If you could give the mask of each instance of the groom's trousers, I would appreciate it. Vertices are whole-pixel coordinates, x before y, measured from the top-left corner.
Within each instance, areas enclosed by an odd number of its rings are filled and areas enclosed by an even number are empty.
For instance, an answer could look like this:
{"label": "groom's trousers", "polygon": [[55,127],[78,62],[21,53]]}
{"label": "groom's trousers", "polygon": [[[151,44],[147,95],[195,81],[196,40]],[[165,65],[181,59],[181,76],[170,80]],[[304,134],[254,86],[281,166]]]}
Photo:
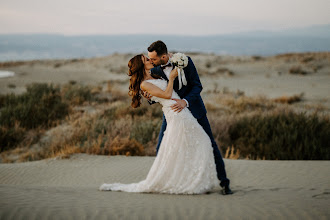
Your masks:
{"label": "groom's trousers", "polygon": [[[204,116],[199,119],[197,119],[199,124],[201,125],[210,138],[212,145],[213,151],[216,167],[218,179],[219,179],[221,183],[220,182],[220,187],[229,186],[230,180],[227,178],[225,169],[225,165],[219,149],[214,139],[209,122],[207,118],[206,113]],[[167,125],[165,117],[163,114],[163,123],[162,123],[158,139],[158,142],[156,150],[158,154],[158,151]]]}

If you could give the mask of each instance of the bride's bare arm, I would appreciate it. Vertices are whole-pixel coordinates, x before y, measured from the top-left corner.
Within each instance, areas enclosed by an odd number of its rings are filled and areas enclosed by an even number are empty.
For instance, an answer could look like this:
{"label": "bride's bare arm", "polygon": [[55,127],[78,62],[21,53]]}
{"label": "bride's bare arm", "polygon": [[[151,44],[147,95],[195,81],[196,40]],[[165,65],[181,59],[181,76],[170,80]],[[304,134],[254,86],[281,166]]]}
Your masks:
{"label": "bride's bare arm", "polygon": [[173,83],[178,74],[177,70],[176,68],[171,71],[171,72],[166,90],[164,91],[151,83],[144,81],[141,84],[141,89],[148,92],[150,95],[155,96],[160,98],[171,99],[173,90]]}

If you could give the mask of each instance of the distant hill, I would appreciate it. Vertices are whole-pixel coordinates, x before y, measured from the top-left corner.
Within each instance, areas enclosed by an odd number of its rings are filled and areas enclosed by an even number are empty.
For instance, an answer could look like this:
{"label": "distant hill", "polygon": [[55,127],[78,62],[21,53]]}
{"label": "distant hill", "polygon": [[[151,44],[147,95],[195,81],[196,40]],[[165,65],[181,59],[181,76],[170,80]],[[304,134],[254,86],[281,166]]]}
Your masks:
{"label": "distant hill", "polygon": [[330,24],[326,25],[319,25],[311,26],[303,28],[286,29],[279,31],[262,31],[244,32],[233,35],[246,36],[247,36],[262,37],[260,36],[267,37],[275,37],[273,36],[282,37],[289,37],[293,36],[298,37],[310,37],[325,38],[329,39],[330,37]]}
{"label": "distant hill", "polygon": [[259,31],[207,36],[186,36],[164,35],[96,35],[68,36],[52,34],[14,34],[0,35],[0,61],[42,59],[71,58],[102,56],[114,53],[137,53],[146,52],[147,47],[154,41],[159,39],[163,40],[171,51],[194,52],[198,52],[220,54],[243,55],[270,55],[293,52],[330,51],[330,25],[320,25],[303,28],[290,29],[279,31]]}

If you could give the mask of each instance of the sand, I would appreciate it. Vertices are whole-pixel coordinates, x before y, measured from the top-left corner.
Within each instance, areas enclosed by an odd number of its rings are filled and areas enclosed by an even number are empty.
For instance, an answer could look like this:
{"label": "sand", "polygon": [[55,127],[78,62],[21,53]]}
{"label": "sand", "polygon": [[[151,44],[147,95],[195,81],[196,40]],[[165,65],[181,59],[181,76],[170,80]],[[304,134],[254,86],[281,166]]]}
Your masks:
{"label": "sand", "polygon": [[119,192],[108,192],[98,191],[98,187],[103,183],[119,182],[126,183],[137,182],[144,179],[155,158],[152,157],[98,156],[82,154],[77,154],[68,159],[60,159],[56,158],[32,162],[9,164],[0,164],[0,219],[330,219],[330,161],[277,161],[225,160],[228,175],[232,182],[231,187],[235,194],[226,196],[219,194],[220,188],[216,188],[211,194],[197,195],[178,195],[146,194]]}

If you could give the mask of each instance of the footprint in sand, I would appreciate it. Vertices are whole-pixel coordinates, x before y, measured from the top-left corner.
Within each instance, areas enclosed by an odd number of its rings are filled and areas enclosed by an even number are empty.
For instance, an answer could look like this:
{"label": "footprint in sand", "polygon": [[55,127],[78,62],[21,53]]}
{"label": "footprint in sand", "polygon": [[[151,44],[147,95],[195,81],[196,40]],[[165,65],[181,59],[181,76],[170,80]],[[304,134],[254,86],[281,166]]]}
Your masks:
{"label": "footprint in sand", "polygon": [[324,192],[320,194],[313,195],[312,197],[318,199],[330,199],[330,191],[328,192]]}
{"label": "footprint in sand", "polygon": [[267,188],[261,189],[249,187],[245,187],[241,189],[237,188],[235,189],[237,190],[233,190],[234,194],[237,196],[242,196],[248,194],[257,192],[262,191],[269,191],[267,192],[273,191],[277,191],[285,189],[286,188]]}

